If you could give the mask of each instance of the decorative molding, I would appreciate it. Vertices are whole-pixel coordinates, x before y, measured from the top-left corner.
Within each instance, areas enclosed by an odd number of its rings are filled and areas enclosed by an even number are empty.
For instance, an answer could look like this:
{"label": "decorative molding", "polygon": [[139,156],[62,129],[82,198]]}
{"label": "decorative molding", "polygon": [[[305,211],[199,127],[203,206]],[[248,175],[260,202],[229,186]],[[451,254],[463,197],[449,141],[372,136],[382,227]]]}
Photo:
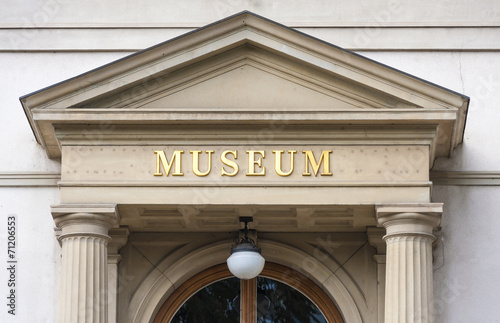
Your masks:
{"label": "decorative molding", "polygon": [[430,171],[430,179],[434,185],[459,186],[500,186],[500,171]]}
{"label": "decorative molding", "polygon": [[[289,181],[285,183],[265,182],[267,187],[351,187],[429,187],[433,184],[428,181],[415,181],[411,182],[397,181],[360,181],[354,182],[333,180],[330,182],[319,182]],[[59,184],[60,187],[162,187],[166,186],[166,182],[152,181],[135,181],[131,180],[115,181],[64,181]],[[198,180],[199,181],[190,181],[185,183],[173,182],[168,182],[169,187],[253,187],[262,187],[263,181],[234,182],[236,183],[225,182],[221,180],[218,181],[206,182]]]}
{"label": "decorative molding", "polygon": [[61,179],[61,174],[59,173],[25,172],[27,173],[8,172],[0,173],[0,187],[57,187],[58,183]]}
{"label": "decorative molding", "polygon": [[[500,171],[430,171],[430,179],[433,185],[446,186],[500,186]],[[61,173],[56,173],[28,172],[24,173],[18,172],[6,172],[0,174],[0,187],[58,187],[58,184],[61,179]],[[116,184],[107,183],[112,186]],[[136,183],[134,186],[141,186]],[[70,185],[66,181],[65,185]],[[143,185],[146,183],[140,183]]]}

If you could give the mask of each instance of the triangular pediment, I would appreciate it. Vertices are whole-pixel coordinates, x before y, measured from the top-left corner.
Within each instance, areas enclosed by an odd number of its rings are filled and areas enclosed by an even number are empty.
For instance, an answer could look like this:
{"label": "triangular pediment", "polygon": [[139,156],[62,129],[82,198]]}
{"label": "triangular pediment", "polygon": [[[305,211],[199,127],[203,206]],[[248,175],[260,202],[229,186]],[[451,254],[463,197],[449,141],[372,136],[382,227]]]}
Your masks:
{"label": "triangular pediment", "polygon": [[[244,63],[229,67],[223,71],[219,71],[188,81],[177,87],[171,87],[164,85],[164,90],[151,96],[147,96],[135,102],[116,102],[115,107],[151,110],[214,110],[233,111],[237,110],[244,111],[270,111],[287,109],[292,110],[300,110],[310,105],[310,102],[315,102],[315,108],[319,110],[346,110],[358,108],[368,108],[367,105],[323,88],[305,83],[300,79],[279,75],[276,70],[263,69],[259,66]],[[123,96],[130,97],[126,93],[121,93],[113,98],[116,99]],[[103,107],[102,102],[96,102],[96,108]]]}
{"label": "triangular pediment", "polygon": [[288,109],[294,110],[303,109],[313,100],[318,110],[337,109],[350,109],[356,107],[351,103],[346,102],[332,94],[304,83],[300,79],[285,78],[269,70],[263,70],[252,64],[244,64],[227,70],[206,80],[194,80],[189,84],[185,84],[180,90],[174,89],[162,93],[157,97],[146,100],[138,106],[147,109],[193,109],[197,110],[210,109],[235,110],[251,111],[260,110],[270,111]]}
{"label": "triangular pediment", "polygon": [[311,121],[311,117],[332,125],[410,125],[432,126],[436,128],[436,136],[447,139],[436,144],[436,155],[447,155],[462,139],[468,102],[468,98],[393,69],[248,12],[243,12],[61,83],[20,98],[38,141],[46,148],[50,157],[60,157],[60,142],[56,135],[57,129],[66,125],[110,123],[118,125],[131,124],[182,124],[219,123],[249,124],[256,121],[275,120],[277,115],[291,123],[305,124]]}
{"label": "triangular pediment", "polygon": [[323,70],[314,65],[297,63],[288,58],[247,44],[161,76],[144,83],[119,91],[115,94],[93,98],[72,107],[83,109],[135,109],[163,111],[333,111],[349,111],[361,109],[417,109],[421,107],[401,99],[353,82],[328,71]]}

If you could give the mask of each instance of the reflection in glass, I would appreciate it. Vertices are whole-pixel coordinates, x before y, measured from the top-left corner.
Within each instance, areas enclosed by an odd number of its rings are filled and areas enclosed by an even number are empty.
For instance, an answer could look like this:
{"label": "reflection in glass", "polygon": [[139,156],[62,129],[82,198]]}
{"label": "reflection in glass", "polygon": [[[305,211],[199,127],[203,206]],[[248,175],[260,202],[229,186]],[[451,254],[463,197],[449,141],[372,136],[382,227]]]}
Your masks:
{"label": "reflection in glass", "polygon": [[[268,278],[257,277],[257,323],[328,323],[315,304],[300,292],[288,285]],[[214,283],[200,290],[185,302],[177,312],[171,321],[173,323],[240,323],[240,280],[236,278],[229,278]]]}
{"label": "reflection in glass", "polygon": [[285,284],[268,278],[257,277],[257,323],[328,323],[314,303],[297,290]]}
{"label": "reflection in glass", "polygon": [[171,321],[173,323],[214,323],[218,322],[231,323],[239,323],[240,320],[238,311],[233,308],[232,302],[240,293],[240,281],[236,278],[229,278],[214,283],[206,287],[199,291],[185,302]]}

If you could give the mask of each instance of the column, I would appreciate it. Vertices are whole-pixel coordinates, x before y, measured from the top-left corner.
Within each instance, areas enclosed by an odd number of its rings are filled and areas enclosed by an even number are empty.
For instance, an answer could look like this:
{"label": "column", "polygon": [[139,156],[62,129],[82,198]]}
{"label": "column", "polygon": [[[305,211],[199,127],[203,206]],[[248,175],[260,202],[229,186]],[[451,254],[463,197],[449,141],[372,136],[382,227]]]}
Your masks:
{"label": "column", "polygon": [[109,240],[108,231],[110,227],[116,227],[119,221],[115,205],[85,205],[79,206],[75,205],[67,206],[52,207],[52,214],[57,227],[61,229],[61,233],[59,237],[62,247],[62,260],[60,286],[59,308],[58,323],[64,323],[91,323],[100,323],[108,321],[107,307],[108,303],[108,270],[107,245]]}
{"label": "column", "polygon": [[428,204],[386,205],[377,206],[376,210],[378,223],[386,229],[385,241],[387,245],[386,260],[385,323],[409,323],[413,322],[426,323],[433,323],[433,283],[432,260],[432,244],[436,240],[432,230],[439,225],[442,212],[442,203],[430,203]]}
{"label": "column", "polygon": [[118,294],[121,289],[119,276],[118,273],[118,265],[121,259],[121,256],[118,251],[127,243],[129,232],[128,228],[121,227],[117,229],[110,229],[108,233],[111,239],[111,240],[108,244],[108,292],[108,323],[117,323],[117,298]]}
{"label": "column", "polygon": [[374,260],[377,264],[377,293],[378,297],[377,304],[377,323],[384,323],[385,301],[386,272],[386,242],[382,239],[385,235],[386,230],[384,228],[368,227],[367,229],[368,241],[372,246],[376,248],[377,252],[373,257]]}

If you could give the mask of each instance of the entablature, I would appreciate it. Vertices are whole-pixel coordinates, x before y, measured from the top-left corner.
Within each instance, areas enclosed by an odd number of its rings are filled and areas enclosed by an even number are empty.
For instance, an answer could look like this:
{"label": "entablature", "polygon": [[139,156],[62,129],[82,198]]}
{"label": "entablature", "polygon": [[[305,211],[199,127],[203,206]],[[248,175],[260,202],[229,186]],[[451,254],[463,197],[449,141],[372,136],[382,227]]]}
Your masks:
{"label": "entablature", "polygon": [[121,223],[136,231],[177,231],[181,232],[238,230],[237,216],[254,216],[259,230],[297,232],[331,231],[364,232],[368,226],[376,226],[375,205],[396,203],[430,203],[432,184],[429,179],[429,170],[437,157],[446,156],[462,141],[469,98],[248,12],[243,12],[26,96],[20,99],[36,138],[51,158],[61,158],[62,164],[60,187],[61,201],[64,205],[114,204],[120,209]]}

